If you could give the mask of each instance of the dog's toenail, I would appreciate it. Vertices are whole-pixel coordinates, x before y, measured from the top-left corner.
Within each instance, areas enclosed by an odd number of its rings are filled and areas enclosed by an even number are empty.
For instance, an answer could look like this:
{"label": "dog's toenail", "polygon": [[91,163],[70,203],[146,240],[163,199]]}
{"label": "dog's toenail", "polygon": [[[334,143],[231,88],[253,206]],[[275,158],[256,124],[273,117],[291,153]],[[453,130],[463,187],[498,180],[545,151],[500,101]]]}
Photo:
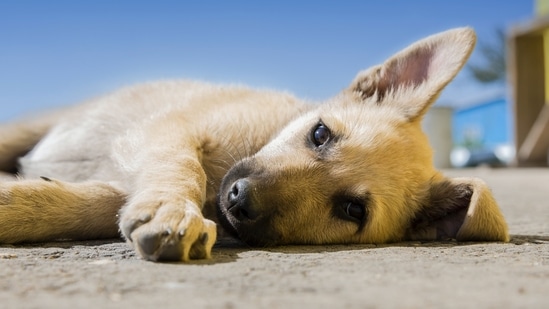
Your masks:
{"label": "dog's toenail", "polygon": [[162,236],[168,236],[172,234],[172,230],[169,228],[165,230],[162,234]]}
{"label": "dog's toenail", "polygon": [[186,231],[183,229],[184,230],[180,230],[178,233],[179,237],[184,237]]}
{"label": "dog's toenail", "polygon": [[49,178],[44,176],[40,176],[40,178],[48,182],[51,182],[53,180]]}

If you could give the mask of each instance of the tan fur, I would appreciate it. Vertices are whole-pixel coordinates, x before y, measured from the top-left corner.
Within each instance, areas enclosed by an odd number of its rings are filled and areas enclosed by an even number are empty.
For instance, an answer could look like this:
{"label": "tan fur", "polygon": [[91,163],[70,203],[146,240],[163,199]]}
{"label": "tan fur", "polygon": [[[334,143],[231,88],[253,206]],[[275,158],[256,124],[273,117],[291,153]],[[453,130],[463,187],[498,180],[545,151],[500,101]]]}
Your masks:
{"label": "tan fur", "polygon": [[[420,125],[421,118],[446,84],[458,73],[473,49],[476,37],[471,29],[463,28],[442,33],[422,40],[392,57],[383,64],[359,73],[348,89],[319,106],[309,105],[288,94],[236,86],[221,86],[189,81],[167,81],[127,88],[68,111],[45,125],[23,122],[0,127],[0,170],[8,172],[16,169],[16,159],[20,162],[19,173],[25,180],[8,179],[0,184],[0,243],[30,242],[65,238],[80,239],[118,236],[115,217],[118,212],[120,232],[143,258],[151,260],[185,260],[210,257],[216,237],[216,219],[231,233],[250,244],[267,245],[299,243],[382,243],[409,239],[508,240],[507,227],[496,203],[483,182],[475,179],[445,179],[432,165],[431,149]],[[321,143],[314,137],[316,131],[327,138]]]}
{"label": "tan fur", "polygon": [[3,183],[0,189],[0,218],[3,218],[1,235],[5,238],[8,232],[10,242],[36,242],[54,239],[87,239],[111,237],[117,233],[116,222],[116,215],[125,200],[125,195],[110,185],[100,182],[66,183],[46,178],[42,180],[12,181]]}

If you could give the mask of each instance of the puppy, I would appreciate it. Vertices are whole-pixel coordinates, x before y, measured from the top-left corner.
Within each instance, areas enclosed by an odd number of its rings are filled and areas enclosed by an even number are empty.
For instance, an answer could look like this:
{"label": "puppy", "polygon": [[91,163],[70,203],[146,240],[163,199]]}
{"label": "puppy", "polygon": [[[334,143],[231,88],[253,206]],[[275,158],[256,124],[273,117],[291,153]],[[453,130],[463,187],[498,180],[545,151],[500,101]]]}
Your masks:
{"label": "puppy", "polygon": [[229,233],[251,245],[362,243],[385,243],[406,240],[456,240],[509,241],[507,225],[485,182],[471,178],[447,179],[433,167],[431,149],[419,122],[442,90],[460,70],[473,50],[476,39],[472,29],[460,28],[430,36],[401,51],[382,64],[360,72],[347,89],[320,105],[309,105],[289,94],[234,86],[221,86],[189,81],[166,81],[127,88],[101,98],[38,118],[0,126],[0,167],[5,178],[0,184],[0,243],[38,242],[59,239],[89,239],[117,237],[121,233],[143,258],[149,260],[183,260],[209,258],[217,236],[215,220]]}

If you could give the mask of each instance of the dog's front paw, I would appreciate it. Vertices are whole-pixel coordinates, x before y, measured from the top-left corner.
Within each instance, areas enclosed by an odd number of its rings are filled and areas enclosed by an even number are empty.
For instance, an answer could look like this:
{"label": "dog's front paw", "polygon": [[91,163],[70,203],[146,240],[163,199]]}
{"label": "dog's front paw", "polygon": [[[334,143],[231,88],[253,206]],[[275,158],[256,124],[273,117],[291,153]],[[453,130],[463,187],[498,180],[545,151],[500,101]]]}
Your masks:
{"label": "dog's front paw", "polygon": [[133,245],[136,250],[144,259],[154,261],[164,260],[177,261],[188,261],[192,259],[206,259],[211,257],[211,251],[216,239],[216,226],[214,222],[204,218],[197,206],[188,201],[183,203],[146,203],[130,204],[122,210],[120,223],[120,227],[123,234]]}

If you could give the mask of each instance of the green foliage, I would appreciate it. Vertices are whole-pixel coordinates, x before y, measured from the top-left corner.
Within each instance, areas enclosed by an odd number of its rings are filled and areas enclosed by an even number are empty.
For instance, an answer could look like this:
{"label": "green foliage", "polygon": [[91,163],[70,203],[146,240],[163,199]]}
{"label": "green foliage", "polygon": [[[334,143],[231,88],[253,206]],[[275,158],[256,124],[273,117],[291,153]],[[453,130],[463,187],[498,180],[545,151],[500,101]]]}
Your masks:
{"label": "green foliage", "polygon": [[474,79],[481,83],[505,82],[506,74],[506,66],[505,43],[506,39],[504,31],[501,29],[496,30],[496,42],[494,43],[479,42],[478,48],[484,59],[483,64],[468,64],[467,67]]}

